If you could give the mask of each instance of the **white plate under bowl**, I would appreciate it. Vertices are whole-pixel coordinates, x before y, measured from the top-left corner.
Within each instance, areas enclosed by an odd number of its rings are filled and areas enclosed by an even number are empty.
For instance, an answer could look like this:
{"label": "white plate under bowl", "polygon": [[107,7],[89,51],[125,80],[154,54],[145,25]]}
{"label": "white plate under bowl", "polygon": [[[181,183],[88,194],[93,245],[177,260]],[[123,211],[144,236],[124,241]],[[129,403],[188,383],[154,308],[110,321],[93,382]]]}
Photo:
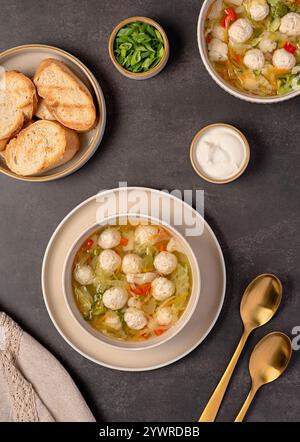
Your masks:
{"label": "white plate under bowl", "polygon": [[79,134],[81,147],[73,159],[65,164],[38,176],[25,177],[17,175],[8,169],[4,161],[0,156],[0,172],[19,180],[37,182],[51,181],[68,175],[74,172],[83,166],[91,157],[97,149],[102,139],[104,133],[106,122],[106,109],[104,96],[101,88],[97,80],[88,68],[74,56],[63,50],[58,48],[45,45],[33,44],[16,47],[8,50],[0,54],[0,66],[7,70],[17,70],[32,78],[37,68],[41,61],[47,58],[54,58],[64,62],[83,82],[88,88],[93,96],[97,112],[97,122],[94,128],[87,132]]}
{"label": "white plate under bowl", "polygon": [[[88,199],[71,211],[60,224],[51,237],[44,256],[42,271],[42,286],[45,303],[49,314],[55,326],[64,339],[80,354],[100,365],[118,370],[131,371],[143,371],[155,369],[168,365],[180,359],[189,353],[201,343],[212,329],[220,313],[224,300],[226,284],[226,276],[224,259],[218,242],[212,230],[196,211],[185,203],[171,195],[151,189],[137,188],[121,188],[106,191]],[[160,346],[134,352],[128,350],[109,347],[82,329],[70,313],[64,298],[62,283],[62,275],[65,259],[73,243],[80,234],[97,220],[97,214],[105,206],[112,207],[111,202],[115,205],[115,213],[122,213],[127,204],[126,212],[136,213],[136,196],[140,192],[145,192],[148,201],[156,200],[159,213],[156,217],[165,221],[163,211],[169,205],[172,213],[182,213],[183,209],[203,223],[204,228],[202,235],[186,237],[194,252],[199,264],[201,275],[201,295],[195,311],[188,324],[181,330],[179,334]],[[172,225],[183,235],[187,226]],[[149,215],[149,207],[144,206],[141,214]]]}
{"label": "white plate under bowl", "polygon": [[204,27],[206,18],[210,7],[215,0],[204,0],[200,12],[198,20],[197,29],[197,37],[198,45],[202,61],[206,69],[215,82],[223,89],[230,94],[238,98],[252,103],[263,104],[271,104],[286,101],[295,97],[300,94],[300,89],[290,93],[279,96],[263,97],[256,95],[244,92],[232,86],[221,77],[216,71],[212,65],[209,59],[207,49],[207,45],[206,40],[204,34]]}

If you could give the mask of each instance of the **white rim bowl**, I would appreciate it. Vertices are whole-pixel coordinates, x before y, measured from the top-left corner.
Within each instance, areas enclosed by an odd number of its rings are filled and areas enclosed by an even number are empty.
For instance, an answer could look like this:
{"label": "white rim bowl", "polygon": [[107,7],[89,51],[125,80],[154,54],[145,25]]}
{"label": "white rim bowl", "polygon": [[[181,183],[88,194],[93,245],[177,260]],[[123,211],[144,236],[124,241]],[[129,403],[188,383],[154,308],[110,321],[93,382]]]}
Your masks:
{"label": "white rim bowl", "polygon": [[[199,266],[195,255],[191,247],[182,235],[170,225],[152,217],[140,214],[126,213],[108,217],[96,223],[85,229],[75,241],[69,251],[65,261],[62,276],[63,293],[69,312],[84,331],[100,340],[103,343],[111,347],[132,350],[143,350],[161,345],[177,335],[189,321],[193,314],[197,305],[199,299],[201,286]],[[153,224],[162,226],[172,234],[180,243],[184,248],[189,261],[192,273],[192,289],[188,305],[179,320],[173,326],[160,336],[152,338],[148,341],[138,342],[130,342],[114,340],[93,328],[82,316],[75,302],[71,281],[73,261],[78,250],[87,238],[94,232],[109,224],[116,219],[123,219],[128,218],[137,221],[141,221],[146,220]]]}
{"label": "white rim bowl", "polygon": [[223,80],[221,76],[216,72],[211,63],[208,56],[207,49],[207,44],[205,38],[204,31],[204,27],[207,14],[210,6],[216,0],[205,0],[201,8],[197,28],[197,37],[198,45],[202,61],[206,69],[215,82],[223,89],[230,94],[239,99],[253,103],[264,104],[268,104],[277,103],[289,100],[299,95],[300,93],[300,89],[296,91],[281,96],[265,97],[261,97],[256,95],[248,94],[237,89],[233,87],[228,83]]}

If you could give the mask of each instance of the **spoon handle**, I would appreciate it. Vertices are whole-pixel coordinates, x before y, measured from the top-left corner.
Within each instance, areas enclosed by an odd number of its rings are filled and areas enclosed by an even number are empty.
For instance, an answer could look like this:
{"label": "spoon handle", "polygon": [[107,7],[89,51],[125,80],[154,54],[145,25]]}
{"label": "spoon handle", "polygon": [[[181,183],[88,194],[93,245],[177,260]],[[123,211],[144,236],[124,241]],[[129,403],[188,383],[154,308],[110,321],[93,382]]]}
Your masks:
{"label": "spoon handle", "polygon": [[252,387],[240,411],[235,420],[235,422],[243,422],[245,416],[248,410],[249,406],[250,406],[255,395],[257,391],[257,388],[252,385]]}
{"label": "spoon handle", "polygon": [[216,388],[199,419],[199,422],[214,422],[217,415],[229,383],[236,365],[249,335],[249,331],[244,329],[244,332],[239,343],[231,360],[219,383]]}

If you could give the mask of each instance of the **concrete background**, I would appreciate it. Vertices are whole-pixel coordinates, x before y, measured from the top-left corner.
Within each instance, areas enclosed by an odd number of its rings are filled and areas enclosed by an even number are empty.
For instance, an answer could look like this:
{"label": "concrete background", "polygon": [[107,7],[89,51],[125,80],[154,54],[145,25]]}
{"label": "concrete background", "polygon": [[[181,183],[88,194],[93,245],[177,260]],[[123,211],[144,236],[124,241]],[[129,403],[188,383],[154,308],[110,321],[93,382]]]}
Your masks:
{"label": "concrete background", "polygon": [[[202,2],[197,0],[81,0],[50,1],[46,0],[8,1],[0,0],[0,51],[25,43],[43,43],[60,47],[80,58],[94,73],[103,87],[108,109],[108,123],[103,142],[95,155],[80,171],[60,181],[42,184],[23,183],[0,175],[0,237],[1,243],[0,266],[0,307],[15,319],[59,359],[74,378],[97,419],[107,421],[194,421],[205,405],[231,356],[242,331],[239,310],[240,297],[248,281],[262,272],[275,272],[284,284],[283,304],[274,320],[252,336],[241,359],[219,416],[220,421],[233,420],[247,394],[250,384],[247,366],[250,351],[259,338],[269,331],[280,330],[290,335],[293,327],[299,324],[300,253],[299,228],[299,132],[300,98],[279,105],[263,106],[241,102],[222,91],[208,76],[199,57],[196,39],[196,23]],[[58,223],[75,205],[104,188],[116,187],[119,181],[160,189],[205,189],[206,218],[214,230],[221,244],[226,259],[228,282],[226,301],[217,325],[202,345],[187,357],[171,366],[156,371],[143,373],[123,373],[100,367],[77,354],[60,336],[50,321],[42,297],[40,281],[41,263],[48,240]],[[109,60],[107,45],[110,32],[122,19],[135,15],[144,15],[154,18],[166,29],[171,45],[171,57],[165,70],[152,80],[137,82],[126,79],[117,72]],[[204,125],[216,122],[232,123],[244,132],[251,144],[251,162],[244,176],[232,184],[217,186],[204,182],[194,173],[189,160],[189,146],[194,134]],[[259,393],[247,417],[247,421],[299,421],[300,398],[299,352],[295,352],[291,366],[283,377]]]}

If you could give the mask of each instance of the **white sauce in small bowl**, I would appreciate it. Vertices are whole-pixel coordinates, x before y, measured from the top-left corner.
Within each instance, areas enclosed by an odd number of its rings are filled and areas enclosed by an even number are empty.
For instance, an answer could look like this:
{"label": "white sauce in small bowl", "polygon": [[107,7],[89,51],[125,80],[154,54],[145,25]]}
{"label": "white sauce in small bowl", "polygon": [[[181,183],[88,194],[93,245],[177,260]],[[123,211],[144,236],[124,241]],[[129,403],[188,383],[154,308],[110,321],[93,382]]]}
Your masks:
{"label": "white sauce in small bowl", "polygon": [[198,133],[192,144],[192,162],[195,169],[202,177],[215,182],[227,182],[238,177],[240,172],[244,170],[247,164],[249,157],[247,150],[248,146],[247,142],[241,133],[233,127],[221,124],[208,126],[203,130]]}

